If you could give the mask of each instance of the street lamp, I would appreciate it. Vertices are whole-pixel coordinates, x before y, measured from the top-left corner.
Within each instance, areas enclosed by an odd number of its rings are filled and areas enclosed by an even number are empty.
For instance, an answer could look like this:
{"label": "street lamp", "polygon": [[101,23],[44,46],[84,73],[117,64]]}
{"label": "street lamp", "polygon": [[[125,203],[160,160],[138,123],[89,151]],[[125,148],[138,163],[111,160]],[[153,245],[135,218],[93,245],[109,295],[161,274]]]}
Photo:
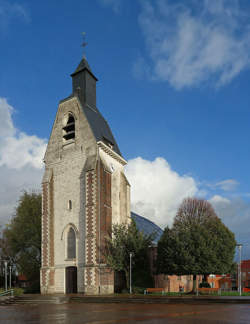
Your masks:
{"label": "street lamp", "polygon": [[7,292],[7,261],[4,261],[5,269],[5,289]]}
{"label": "street lamp", "polygon": [[11,290],[11,279],[12,271],[12,267],[10,264],[9,268],[9,272],[10,270],[9,275],[9,287]]}
{"label": "street lamp", "polygon": [[132,259],[133,253],[131,252],[129,253],[130,259],[130,294],[132,294]]}
{"label": "street lamp", "polygon": [[239,260],[238,275],[238,286],[239,284],[238,290],[240,294],[240,297],[242,293],[241,289],[242,291],[241,284],[241,254],[242,246],[244,245],[240,244],[237,244],[237,246],[239,250]]}

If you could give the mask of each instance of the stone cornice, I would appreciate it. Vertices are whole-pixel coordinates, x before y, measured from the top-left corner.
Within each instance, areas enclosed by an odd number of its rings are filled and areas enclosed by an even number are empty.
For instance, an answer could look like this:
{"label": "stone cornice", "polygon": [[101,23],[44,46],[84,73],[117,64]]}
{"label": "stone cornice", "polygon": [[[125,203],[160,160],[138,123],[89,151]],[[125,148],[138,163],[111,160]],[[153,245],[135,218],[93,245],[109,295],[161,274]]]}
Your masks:
{"label": "stone cornice", "polygon": [[115,159],[120,163],[123,165],[126,165],[127,163],[127,161],[120,156],[120,155],[115,152],[108,146],[101,141],[98,141],[97,144],[99,148],[100,148],[106,153],[111,156]]}

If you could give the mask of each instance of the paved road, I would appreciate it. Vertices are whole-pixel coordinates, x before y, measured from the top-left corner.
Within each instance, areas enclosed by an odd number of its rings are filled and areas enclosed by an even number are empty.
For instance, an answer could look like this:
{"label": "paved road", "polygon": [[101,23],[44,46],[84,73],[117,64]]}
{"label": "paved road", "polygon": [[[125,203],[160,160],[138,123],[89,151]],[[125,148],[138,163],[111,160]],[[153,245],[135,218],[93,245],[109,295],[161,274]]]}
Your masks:
{"label": "paved road", "polygon": [[207,305],[189,305],[183,304],[173,305],[151,304],[84,304],[79,303],[75,304],[47,305],[22,305],[0,306],[0,323],[9,324],[15,323],[16,324],[51,324],[49,323],[58,324],[102,324],[125,323],[146,323],[150,324],[163,323],[208,324],[212,323],[229,324],[233,323],[242,324],[250,324],[250,305],[211,304]]}

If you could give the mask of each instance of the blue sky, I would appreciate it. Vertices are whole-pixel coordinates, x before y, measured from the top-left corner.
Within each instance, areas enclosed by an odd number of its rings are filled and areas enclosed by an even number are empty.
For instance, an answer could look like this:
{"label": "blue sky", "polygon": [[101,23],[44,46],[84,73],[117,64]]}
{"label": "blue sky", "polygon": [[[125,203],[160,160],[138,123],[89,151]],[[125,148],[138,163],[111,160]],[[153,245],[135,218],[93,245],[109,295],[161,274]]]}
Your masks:
{"label": "blue sky", "polygon": [[102,0],[20,1],[0,0],[0,40],[1,44],[0,77],[0,117],[2,124],[0,131],[0,223],[4,224],[13,213],[14,207],[22,189],[39,189],[43,170],[41,160],[51,129],[59,101],[71,93],[71,74],[81,59],[83,50],[81,46],[81,32],[86,31],[88,45],[85,52],[90,66],[99,80],[97,88],[97,105],[109,123],[124,156],[128,160],[127,175],[132,186],[132,207],[134,211],[149,218],[163,227],[171,222],[182,199],[188,196],[197,196],[210,200],[221,218],[236,234],[237,240],[243,243],[243,257],[250,258],[250,174],[249,170],[250,150],[250,109],[249,105],[250,63],[250,2],[242,0],[177,0]]}

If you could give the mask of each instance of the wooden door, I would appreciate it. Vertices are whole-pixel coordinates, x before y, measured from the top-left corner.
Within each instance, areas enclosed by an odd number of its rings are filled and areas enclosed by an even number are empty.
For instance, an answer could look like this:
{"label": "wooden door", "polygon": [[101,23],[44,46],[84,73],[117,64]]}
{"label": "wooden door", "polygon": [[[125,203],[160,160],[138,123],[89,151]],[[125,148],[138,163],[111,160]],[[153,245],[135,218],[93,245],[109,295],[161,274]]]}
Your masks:
{"label": "wooden door", "polygon": [[66,293],[68,294],[73,293],[77,293],[77,267],[70,266],[72,267],[66,267]]}

